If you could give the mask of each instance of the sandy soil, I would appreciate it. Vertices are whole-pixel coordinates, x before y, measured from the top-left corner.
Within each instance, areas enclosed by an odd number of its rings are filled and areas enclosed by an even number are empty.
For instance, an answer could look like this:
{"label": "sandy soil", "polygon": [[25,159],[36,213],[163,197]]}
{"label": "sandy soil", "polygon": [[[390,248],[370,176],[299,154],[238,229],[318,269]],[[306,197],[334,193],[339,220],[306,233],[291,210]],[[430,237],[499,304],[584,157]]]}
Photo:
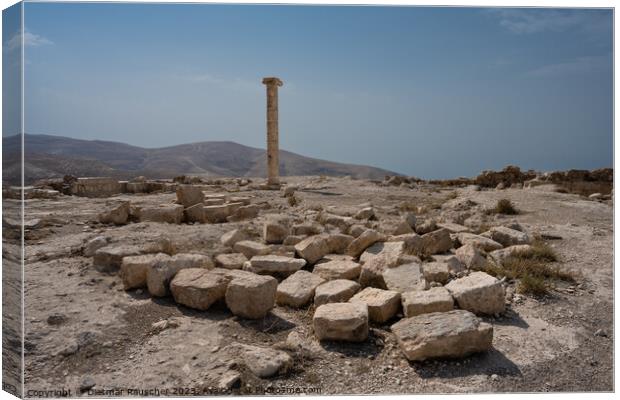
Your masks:
{"label": "sandy soil", "polygon": [[[203,313],[177,305],[170,299],[152,299],[145,290],[124,291],[118,276],[99,273],[92,266],[92,259],[81,256],[81,246],[89,239],[103,234],[118,243],[142,243],[163,234],[171,238],[180,250],[213,254],[221,250],[219,236],[243,223],[208,225],[171,225],[152,223],[135,223],[113,228],[95,223],[97,213],[111,200],[64,197],[54,200],[28,200],[25,219],[41,219],[46,225],[26,232],[25,309],[25,363],[26,395],[34,396],[39,391],[69,389],[78,396],[81,383],[87,378],[93,379],[99,395],[128,394],[126,389],[149,390],[151,395],[208,394],[217,373],[232,367],[228,345],[235,342],[262,345],[279,345],[294,330],[304,337],[311,348],[307,354],[295,354],[295,367],[286,375],[264,380],[256,378],[239,366],[243,382],[234,392],[251,394],[304,392],[314,394],[357,393],[446,393],[536,391],[613,391],[613,204],[593,201],[576,195],[551,192],[541,188],[524,190],[517,189],[476,191],[457,189],[458,197],[491,206],[500,198],[510,198],[522,212],[514,218],[530,231],[559,238],[550,242],[561,257],[562,267],[579,274],[576,284],[559,284],[548,297],[514,296],[503,316],[484,319],[494,325],[493,351],[458,360],[443,360],[411,363],[400,353],[388,324],[372,327],[369,340],[362,344],[320,344],[311,340],[311,311],[277,307],[264,320],[252,321],[236,318],[222,305]],[[399,217],[396,207],[405,200],[420,205],[445,202],[454,190],[426,186],[416,189],[380,186],[372,182],[335,178],[300,177],[287,180],[306,188],[296,194],[302,202],[294,209],[276,191],[241,192],[254,197],[254,202],[268,201],[272,208],[250,223],[259,228],[265,213],[280,212],[303,218],[305,209],[318,205],[339,213],[358,209],[367,202],[375,206],[382,227],[395,224]],[[175,194],[118,195],[137,204],[160,204],[174,201]],[[180,326],[160,332],[153,331],[152,324],[164,319],[174,320]],[[63,323],[50,325],[49,316],[60,315]],[[67,356],[60,353],[76,344],[79,350]]]}

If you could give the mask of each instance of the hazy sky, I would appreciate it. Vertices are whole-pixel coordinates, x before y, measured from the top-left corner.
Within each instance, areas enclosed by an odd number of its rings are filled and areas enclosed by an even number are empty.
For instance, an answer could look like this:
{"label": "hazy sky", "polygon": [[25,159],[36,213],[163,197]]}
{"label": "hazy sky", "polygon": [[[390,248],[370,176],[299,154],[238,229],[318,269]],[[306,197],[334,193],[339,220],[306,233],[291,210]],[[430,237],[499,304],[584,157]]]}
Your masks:
{"label": "hazy sky", "polygon": [[[265,148],[265,90],[260,78],[274,75],[285,81],[280,91],[280,147],[308,156],[343,162],[367,164],[426,178],[468,176],[509,164],[542,170],[611,166],[613,149],[612,70],[612,10],[277,6],[27,3],[25,7],[26,45],[25,132],[125,142],[150,148],[206,140],[229,140],[256,147]],[[3,38],[3,52],[16,51],[18,40],[6,33]]]}

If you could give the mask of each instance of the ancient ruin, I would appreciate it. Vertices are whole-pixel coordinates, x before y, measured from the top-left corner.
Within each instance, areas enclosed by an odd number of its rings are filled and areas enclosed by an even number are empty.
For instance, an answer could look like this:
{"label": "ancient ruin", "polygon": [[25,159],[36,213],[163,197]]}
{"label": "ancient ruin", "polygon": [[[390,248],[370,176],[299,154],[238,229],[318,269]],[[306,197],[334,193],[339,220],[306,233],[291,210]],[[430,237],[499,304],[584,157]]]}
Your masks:
{"label": "ancient ruin", "polygon": [[278,77],[267,77],[263,79],[262,83],[266,85],[267,101],[267,110],[266,114],[267,128],[267,184],[270,186],[279,186],[279,137],[278,114],[278,87],[282,86],[283,82]]}

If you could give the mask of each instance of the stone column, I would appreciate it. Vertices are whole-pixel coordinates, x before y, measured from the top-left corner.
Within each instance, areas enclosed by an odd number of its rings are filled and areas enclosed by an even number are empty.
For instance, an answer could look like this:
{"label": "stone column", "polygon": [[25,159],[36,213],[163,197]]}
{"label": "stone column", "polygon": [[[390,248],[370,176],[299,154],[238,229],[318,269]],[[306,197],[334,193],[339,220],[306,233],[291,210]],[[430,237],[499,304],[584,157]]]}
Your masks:
{"label": "stone column", "polygon": [[278,118],[278,87],[283,85],[282,81],[276,77],[267,77],[261,82],[267,86],[267,178],[267,185],[279,185],[279,141]]}

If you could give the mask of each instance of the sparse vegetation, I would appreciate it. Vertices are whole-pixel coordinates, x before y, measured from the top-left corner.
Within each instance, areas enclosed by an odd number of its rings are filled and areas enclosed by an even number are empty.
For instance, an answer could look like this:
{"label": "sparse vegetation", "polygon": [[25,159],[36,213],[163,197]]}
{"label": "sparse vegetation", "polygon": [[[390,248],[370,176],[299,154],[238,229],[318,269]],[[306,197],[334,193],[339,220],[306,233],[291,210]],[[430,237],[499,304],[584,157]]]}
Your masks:
{"label": "sparse vegetation", "polygon": [[512,202],[508,199],[501,199],[497,201],[496,206],[492,209],[487,212],[490,214],[497,214],[512,215],[516,215],[520,213],[515,207]]}
{"label": "sparse vegetation", "polygon": [[294,207],[298,205],[300,202],[299,198],[294,194],[292,194],[287,196],[287,201],[290,207]]}
{"label": "sparse vegetation", "polygon": [[574,274],[561,269],[559,265],[553,265],[558,259],[556,252],[548,245],[542,241],[537,241],[532,244],[532,248],[530,251],[522,252],[509,257],[500,265],[489,262],[484,271],[499,278],[504,277],[514,280],[519,280],[517,290],[521,293],[527,293],[535,295],[547,294],[553,281],[561,281],[574,282],[575,278]]}

